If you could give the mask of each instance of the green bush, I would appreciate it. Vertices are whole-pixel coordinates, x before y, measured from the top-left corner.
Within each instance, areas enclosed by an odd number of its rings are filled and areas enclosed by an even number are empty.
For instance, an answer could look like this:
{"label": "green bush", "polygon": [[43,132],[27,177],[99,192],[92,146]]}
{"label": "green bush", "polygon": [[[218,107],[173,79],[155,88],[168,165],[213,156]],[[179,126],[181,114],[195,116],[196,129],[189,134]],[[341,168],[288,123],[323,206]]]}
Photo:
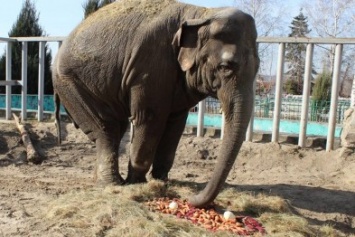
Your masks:
{"label": "green bush", "polygon": [[332,77],[330,72],[323,72],[317,76],[313,90],[312,95],[312,99],[318,101],[328,101],[330,100],[331,92],[330,94],[331,86],[331,77]]}
{"label": "green bush", "polygon": [[302,93],[303,83],[304,82],[300,83],[295,79],[288,79],[287,81],[286,79],[284,86],[284,90],[285,90],[287,94],[296,95],[301,95]]}
{"label": "green bush", "polygon": [[311,120],[313,121],[317,121],[318,116],[320,113],[324,114],[329,112],[330,107],[331,87],[331,80],[332,76],[330,72],[326,72],[324,71],[316,77],[315,85],[314,85],[312,94],[311,115]]}

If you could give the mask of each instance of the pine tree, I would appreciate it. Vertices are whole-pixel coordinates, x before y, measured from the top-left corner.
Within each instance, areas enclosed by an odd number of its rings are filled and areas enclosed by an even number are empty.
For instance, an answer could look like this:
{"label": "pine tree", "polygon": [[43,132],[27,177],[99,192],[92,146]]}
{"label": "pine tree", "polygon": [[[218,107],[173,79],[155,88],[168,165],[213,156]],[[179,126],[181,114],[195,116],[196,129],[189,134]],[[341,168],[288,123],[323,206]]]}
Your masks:
{"label": "pine tree", "polygon": [[[30,0],[26,0],[23,5],[19,15],[17,19],[9,33],[9,37],[19,37],[40,36],[44,36],[44,32],[39,23],[39,15],[36,10],[34,4]],[[28,81],[27,94],[38,94],[38,83],[39,43],[35,42],[28,42],[28,64],[27,73]],[[12,79],[17,80],[21,80],[21,55],[22,43],[12,43]],[[53,90],[50,67],[52,58],[51,53],[47,46],[45,48],[45,67],[44,90],[44,94],[53,94]],[[6,58],[5,54],[0,59],[0,80],[5,80],[5,66]],[[13,86],[12,93],[17,94],[21,93],[21,88],[18,86]],[[5,88],[0,86],[0,93],[5,93]]]}
{"label": "pine tree", "polygon": [[[287,44],[286,49],[285,61],[287,62],[288,70],[286,73],[289,81],[287,83],[288,87],[294,89],[291,91],[286,91],[294,94],[302,94],[303,84],[303,80],[305,68],[305,64],[306,44],[294,44],[290,43],[292,44]],[[294,17],[290,27],[292,32],[289,35],[289,37],[306,37],[310,30],[308,29],[307,18],[303,15],[302,8],[298,16]]]}
{"label": "pine tree", "polygon": [[115,1],[116,0],[89,0],[83,5],[84,11],[84,17],[86,18],[92,13],[96,11],[100,8],[111,3]]}

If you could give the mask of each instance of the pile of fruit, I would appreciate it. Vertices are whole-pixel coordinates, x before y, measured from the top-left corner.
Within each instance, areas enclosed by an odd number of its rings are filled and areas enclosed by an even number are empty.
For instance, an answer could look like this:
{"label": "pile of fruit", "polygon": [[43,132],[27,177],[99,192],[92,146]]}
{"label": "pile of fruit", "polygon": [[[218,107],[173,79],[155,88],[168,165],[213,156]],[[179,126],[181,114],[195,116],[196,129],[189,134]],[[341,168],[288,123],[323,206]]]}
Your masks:
{"label": "pile of fruit", "polygon": [[236,234],[241,235],[251,235],[257,232],[265,233],[265,230],[259,222],[252,218],[247,216],[235,216],[231,211],[225,211],[223,215],[218,213],[213,207],[211,207],[204,209],[196,208],[192,206],[186,201],[182,201],[176,198],[172,199],[166,198],[158,198],[145,202],[145,204],[152,211],[156,211],[167,214],[171,214],[177,216],[178,218],[190,220],[193,224],[199,225],[209,230],[214,231],[224,230],[225,231],[230,231]]}

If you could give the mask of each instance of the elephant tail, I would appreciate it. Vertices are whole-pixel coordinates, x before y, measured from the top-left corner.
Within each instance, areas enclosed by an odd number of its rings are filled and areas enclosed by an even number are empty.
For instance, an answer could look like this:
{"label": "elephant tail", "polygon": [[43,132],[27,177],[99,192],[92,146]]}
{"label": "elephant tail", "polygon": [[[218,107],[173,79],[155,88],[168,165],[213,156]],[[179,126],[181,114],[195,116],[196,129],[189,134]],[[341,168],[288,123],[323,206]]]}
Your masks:
{"label": "elephant tail", "polygon": [[55,122],[57,133],[57,142],[59,146],[61,143],[61,131],[60,114],[60,99],[59,95],[55,92],[54,93],[55,110]]}

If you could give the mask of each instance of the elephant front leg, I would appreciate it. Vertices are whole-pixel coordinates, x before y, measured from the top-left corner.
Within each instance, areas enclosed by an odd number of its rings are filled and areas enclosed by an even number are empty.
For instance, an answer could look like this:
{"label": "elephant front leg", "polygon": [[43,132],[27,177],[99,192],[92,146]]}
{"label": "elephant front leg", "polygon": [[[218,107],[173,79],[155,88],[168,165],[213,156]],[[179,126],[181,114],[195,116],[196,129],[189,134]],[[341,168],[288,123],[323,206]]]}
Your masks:
{"label": "elephant front leg", "polygon": [[130,155],[130,159],[128,169],[128,175],[126,181],[128,183],[139,183],[146,182],[146,175],[150,168],[152,164],[158,143],[160,139],[162,132],[164,128],[162,128],[163,124],[156,121],[145,124],[137,125],[132,126],[131,137]]}
{"label": "elephant front leg", "polygon": [[164,133],[160,142],[158,146],[157,150],[153,164],[152,175],[153,178],[163,180],[168,180],[168,174],[173,164],[177,147],[184,129],[185,127],[188,111],[185,111],[178,114],[174,114],[169,117]]}
{"label": "elephant front leg", "polygon": [[119,142],[111,138],[106,135],[102,135],[96,140],[97,152],[97,156],[95,172],[95,181],[98,186],[103,186],[119,184],[124,184],[124,179],[119,175],[118,156]]}

